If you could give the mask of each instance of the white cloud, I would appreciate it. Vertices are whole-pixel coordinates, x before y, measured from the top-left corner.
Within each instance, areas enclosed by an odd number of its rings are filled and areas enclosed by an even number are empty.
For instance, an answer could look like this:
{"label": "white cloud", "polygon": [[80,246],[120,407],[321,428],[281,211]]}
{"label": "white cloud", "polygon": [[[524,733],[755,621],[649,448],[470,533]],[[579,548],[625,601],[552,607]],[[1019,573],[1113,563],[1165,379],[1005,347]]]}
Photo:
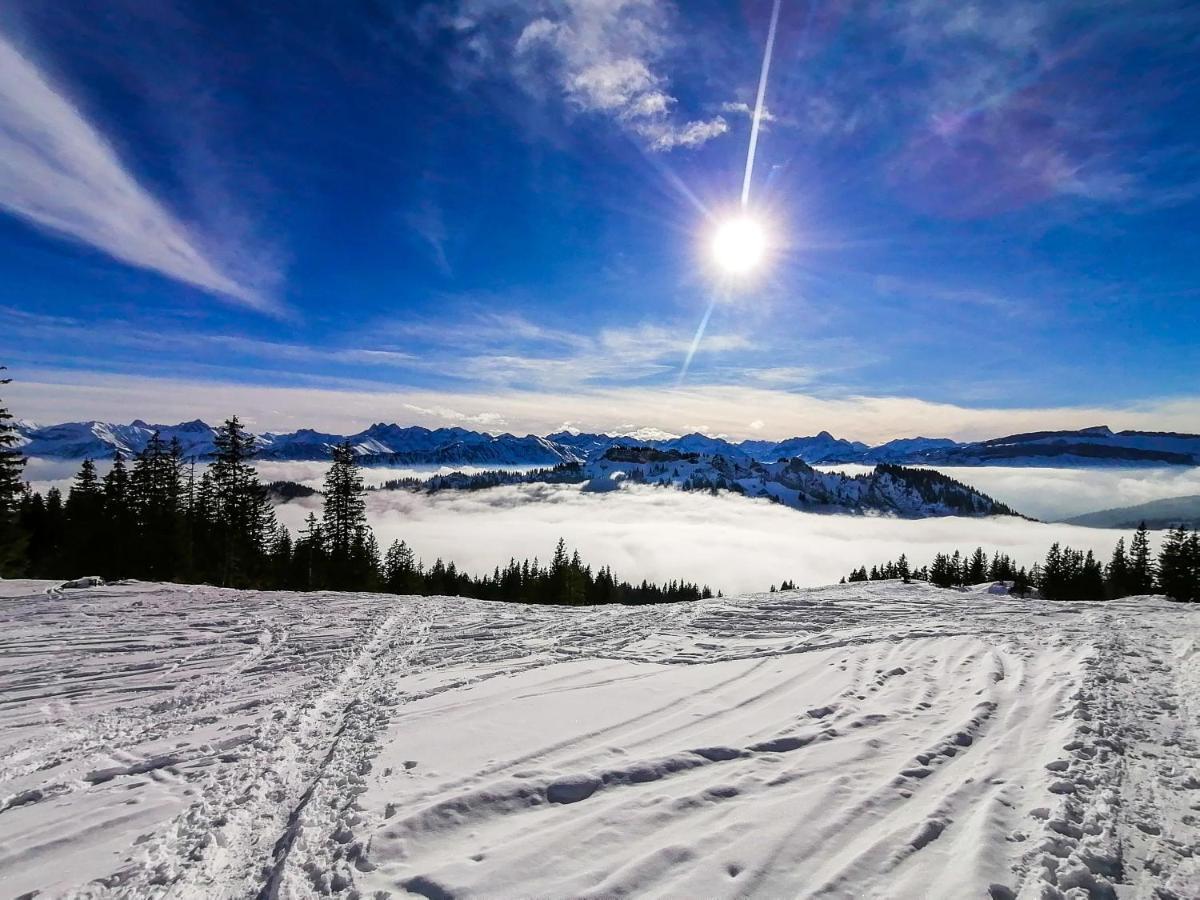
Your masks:
{"label": "white cloud", "polygon": [[231,277],[202,250],[194,236],[122,164],[109,142],[13,45],[0,36],[0,207],[46,230],[82,242],[125,263],[155,272],[263,312],[277,311],[273,303],[252,288]]}
{"label": "white cloud", "polygon": [[[626,386],[601,389],[475,390],[449,391],[392,387],[378,383],[343,389],[274,386],[108,374],[78,370],[19,370],[6,390],[7,405],[16,416],[46,423],[92,418],[125,422],[135,416],[166,423],[196,417],[217,421],[235,412],[261,430],[291,430],[302,426],[350,434],[380,420],[434,426],[447,424],[443,411],[462,413],[461,425],[488,414],[501,417],[508,431],[545,434],[568,421],[587,430],[628,431],[647,426],[683,434],[700,422],[710,434],[776,439],[828,430],[840,437],[874,443],[918,433],[962,439],[979,439],[1042,429],[1085,427],[1104,423],[1114,428],[1193,431],[1200,418],[1200,397],[1162,398],[1124,406],[1021,408],[970,408],[906,397],[829,397],[732,384],[667,387]],[[747,426],[749,413],[770,424],[756,431]]]}
{"label": "white cloud", "polygon": [[[726,102],[721,105],[721,111],[753,118],[754,112],[754,107],[746,102],[738,101]],[[764,105],[760,117],[760,124],[763,125],[778,121],[776,117],[767,106]]]}
{"label": "white cloud", "polygon": [[563,0],[559,2],[518,2],[511,0],[462,0],[451,9],[431,13],[456,37],[464,60],[450,61],[453,69],[471,79],[505,64],[524,89],[540,99],[555,94],[580,113],[609,116],[654,151],[668,151],[677,147],[697,147],[729,130],[722,116],[693,120],[677,114],[677,99],[670,91],[669,79],[663,72],[673,27],[670,5],[659,0]]}
{"label": "white cloud", "polygon": [[[914,563],[927,563],[936,552],[983,547],[1008,553],[1026,566],[1041,559],[1051,543],[1058,541],[1108,557],[1120,532],[1036,523],[1013,518],[912,520],[807,514],[758,500],[630,485],[618,493],[586,494],[573,487],[531,485],[468,493],[446,492],[430,495],[391,491],[370,496],[367,515],[382,545],[404,538],[428,564],[439,556],[475,573],[488,571],[512,557],[548,557],[560,535],[592,565],[610,564],[618,576],[631,580],[687,578],[730,592],[765,590],[772,584],[789,578],[803,586],[833,583],[856,566],[878,564],[905,552]],[[280,506],[280,520],[296,529],[315,501]]]}

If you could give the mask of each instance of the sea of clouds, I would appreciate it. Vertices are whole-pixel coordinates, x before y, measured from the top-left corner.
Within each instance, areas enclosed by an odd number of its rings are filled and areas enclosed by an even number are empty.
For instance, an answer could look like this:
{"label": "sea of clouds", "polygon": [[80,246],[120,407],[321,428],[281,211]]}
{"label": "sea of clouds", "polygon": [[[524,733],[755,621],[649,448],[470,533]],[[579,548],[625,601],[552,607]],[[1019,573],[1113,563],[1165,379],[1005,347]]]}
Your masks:
{"label": "sea of clouds", "polygon": [[[428,563],[441,556],[472,572],[488,571],[512,557],[549,557],[560,535],[592,565],[609,564],[619,576],[631,580],[684,578],[730,592],[762,590],[787,578],[805,586],[832,583],[854,568],[893,559],[904,553],[917,565],[928,562],[935,552],[982,547],[1009,553],[1026,566],[1041,558],[1054,540],[1108,557],[1120,532],[1008,518],[907,520],[884,517],[808,514],[760,500],[630,485],[618,492],[601,495],[582,493],[577,486],[520,485],[475,492],[442,492],[431,495],[402,491],[379,491],[368,494],[369,520],[382,547],[402,538]],[[1087,512],[1200,492],[1200,468],[1078,469],[974,467],[941,470],[1026,514],[1049,522]],[[264,462],[256,466],[263,481],[294,480],[319,489],[328,464],[321,462]],[[79,463],[31,459],[26,475],[38,491],[57,486],[65,491]],[[399,477],[427,477],[450,469],[433,467],[363,468],[364,481],[372,486]],[[310,510],[320,511],[320,496],[279,505],[278,519],[296,532]],[[837,466],[844,472],[866,471],[867,467]]]}
{"label": "sea of clouds", "polygon": [[[761,591],[788,578],[805,587],[833,583],[858,565],[873,565],[905,554],[916,564],[928,562],[935,552],[979,546],[1008,553],[1027,565],[1041,559],[1053,540],[1108,557],[1121,532],[1028,521],[1011,517],[908,520],[876,516],[825,515],[804,513],[763,500],[635,485],[604,495],[581,492],[577,486],[519,485],[482,491],[424,494],[402,491],[378,492],[368,496],[368,517],[383,548],[398,538],[407,541],[427,564],[439,557],[477,574],[513,558],[549,558],[560,535],[591,564],[609,564],[617,575],[628,580],[690,579],[729,592]],[[280,521],[296,530],[311,509],[319,513],[320,497],[283,504],[277,511]]]}

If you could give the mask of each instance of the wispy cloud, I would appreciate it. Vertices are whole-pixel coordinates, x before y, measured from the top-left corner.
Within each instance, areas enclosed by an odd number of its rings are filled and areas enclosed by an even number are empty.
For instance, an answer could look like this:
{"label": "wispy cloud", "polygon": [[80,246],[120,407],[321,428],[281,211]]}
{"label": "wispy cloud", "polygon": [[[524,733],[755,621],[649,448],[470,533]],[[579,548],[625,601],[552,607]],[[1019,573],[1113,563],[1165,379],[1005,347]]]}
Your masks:
{"label": "wispy cloud", "polygon": [[[683,322],[672,327],[645,323],[627,327],[605,327],[593,333],[582,333],[543,325],[512,313],[485,313],[462,320],[449,330],[443,322],[406,322],[392,326],[392,335],[401,343],[418,337],[426,347],[423,357],[413,367],[438,375],[483,384],[514,388],[586,388],[608,383],[631,383],[664,378],[676,372],[690,347],[691,331]],[[753,350],[757,344],[747,333],[715,332],[706,337],[701,351],[708,360]],[[386,324],[371,329],[376,334],[388,333]]]}
{"label": "wispy cloud", "polygon": [[705,432],[735,437],[782,438],[828,430],[841,437],[877,443],[919,431],[930,436],[976,439],[1050,428],[1078,428],[1104,423],[1114,428],[1193,431],[1200,418],[1200,397],[1160,398],[1129,405],[1026,408],[966,407],[908,397],[850,396],[832,397],[734,384],[712,384],[678,389],[637,385],[580,390],[446,389],[399,388],[383,383],[339,389],[120,375],[81,371],[43,370],[21,367],[5,395],[10,409],[19,417],[46,423],[81,419],[126,421],[136,415],[149,421],[170,422],[198,417],[217,420],[235,411],[260,429],[283,430],[305,427],[350,434],[380,420],[432,425],[501,423],[515,433],[547,433],[569,423],[587,430],[628,431],[647,426],[682,434],[702,424]]}
{"label": "wispy cloud", "polygon": [[278,312],[277,304],[251,286],[230,276],[202,247],[196,236],[138,181],[122,163],[108,140],[42,72],[9,42],[0,35],[0,208],[48,231],[77,240],[129,265],[146,269],[262,312]]}
{"label": "wispy cloud", "polygon": [[568,0],[526,3],[515,0],[461,0],[457,4],[428,6],[418,20],[428,35],[430,20],[440,23],[442,33],[453,35],[460,53],[468,60],[454,64],[457,72],[471,78],[504,67],[529,94],[539,97],[559,96],[575,113],[608,117],[654,152],[697,147],[728,131],[728,122],[720,115],[692,120],[678,111],[679,100],[671,91],[669,78],[663,71],[672,28],[672,7],[660,0]]}

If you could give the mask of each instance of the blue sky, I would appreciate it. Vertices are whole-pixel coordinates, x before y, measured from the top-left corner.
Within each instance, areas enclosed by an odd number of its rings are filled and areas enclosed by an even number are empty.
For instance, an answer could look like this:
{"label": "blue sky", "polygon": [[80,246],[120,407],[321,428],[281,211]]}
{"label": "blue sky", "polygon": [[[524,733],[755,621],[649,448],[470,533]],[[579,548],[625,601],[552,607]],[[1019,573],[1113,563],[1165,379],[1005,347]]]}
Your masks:
{"label": "blue sky", "polygon": [[[238,411],[262,427],[352,427],[381,419],[514,430],[644,427],[777,437],[825,429],[867,440],[914,433],[978,436],[1029,427],[1086,424],[1199,430],[1200,261],[1200,10],[1188,2],[782,3],[749,204],[773,238],[767,263],[749,279],[723,286],[706,251],[713,227],[737,208],[771,3],[640,0],[472,0],[432,3],[9,2],[0,12],[0,359],[11,368],[10,405],[25,418],[189,418]],[[679,375],[698,324],[715,296],[713,314],[685,379]]]}

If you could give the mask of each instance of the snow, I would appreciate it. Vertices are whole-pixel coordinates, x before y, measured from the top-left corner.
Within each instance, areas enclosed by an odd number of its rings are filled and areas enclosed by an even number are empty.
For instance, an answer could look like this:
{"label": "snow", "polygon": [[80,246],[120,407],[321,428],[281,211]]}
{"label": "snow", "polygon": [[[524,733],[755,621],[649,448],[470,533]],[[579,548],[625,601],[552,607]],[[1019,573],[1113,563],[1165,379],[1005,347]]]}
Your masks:
{"label": "snow", "polygon": [[1200,611],[1151,597],[1091,604],[1021,601],[990,593],[990,583],[965,592],[886,582],[644,608],[556,609],[438,598],[248,592],[138,582],[65,591],[48,582],[5,581],[0,590],[0,893],[140,897],[488,896],[1037,897],[1087,896],[1198,897],[1199,746]]}

